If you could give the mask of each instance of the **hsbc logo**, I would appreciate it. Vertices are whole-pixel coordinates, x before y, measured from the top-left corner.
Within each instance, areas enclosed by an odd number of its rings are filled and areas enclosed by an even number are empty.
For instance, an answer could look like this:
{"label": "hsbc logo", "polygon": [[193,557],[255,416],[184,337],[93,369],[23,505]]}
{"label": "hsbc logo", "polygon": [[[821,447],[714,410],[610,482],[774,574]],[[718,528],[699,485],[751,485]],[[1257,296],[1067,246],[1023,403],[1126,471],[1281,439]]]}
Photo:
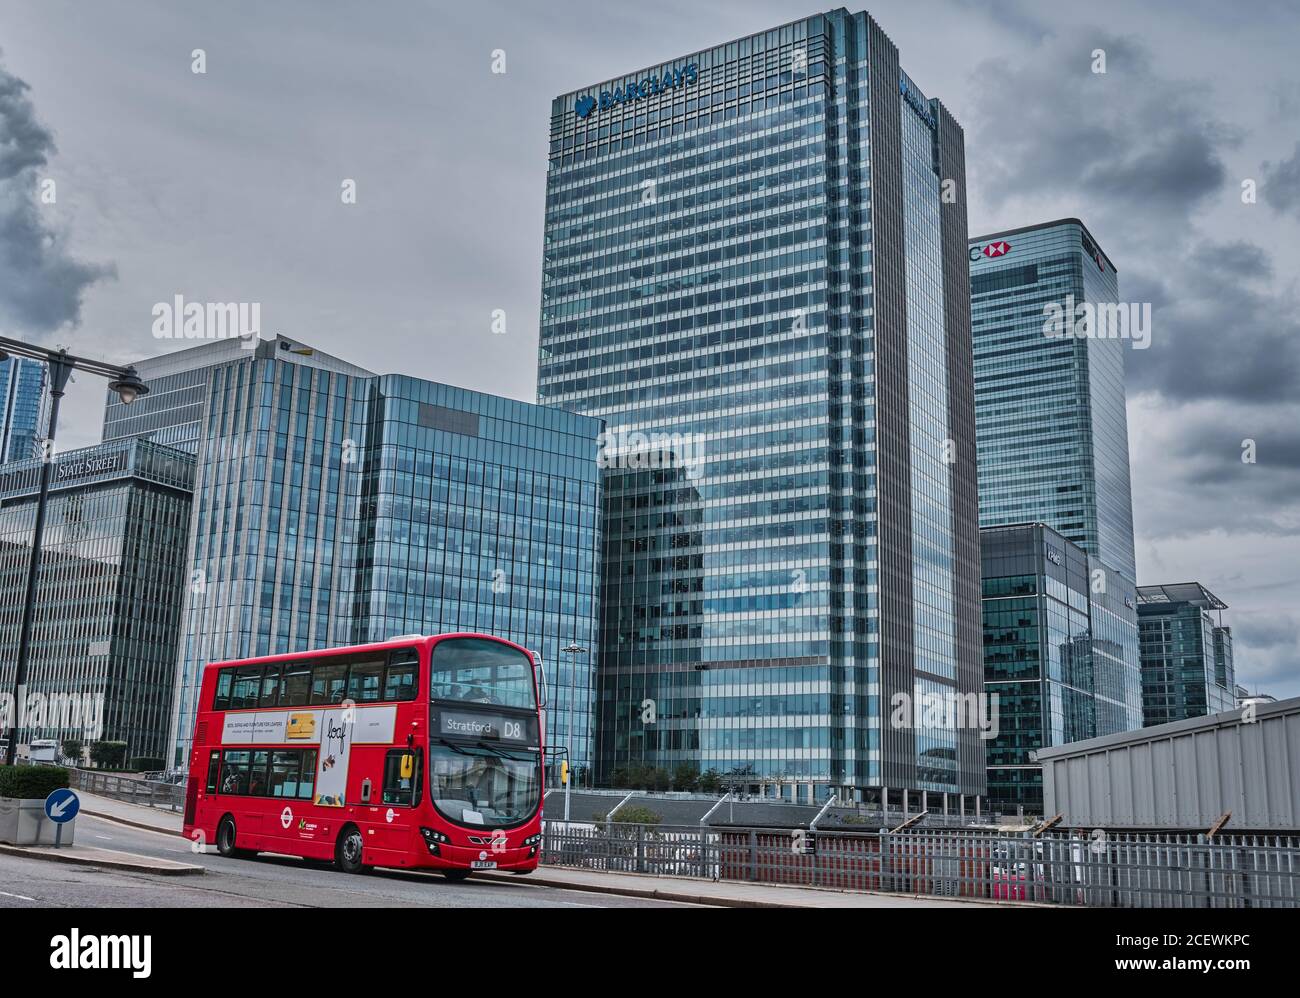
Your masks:
{"label": "hsbc logo", "polygon": [[995,241],[980,247],[971,247],[969,251],[969,259],[976,262],[981,255],[988,258],[997,258],[1007,255],[1011,250],[1011,244],[1005,241]]}

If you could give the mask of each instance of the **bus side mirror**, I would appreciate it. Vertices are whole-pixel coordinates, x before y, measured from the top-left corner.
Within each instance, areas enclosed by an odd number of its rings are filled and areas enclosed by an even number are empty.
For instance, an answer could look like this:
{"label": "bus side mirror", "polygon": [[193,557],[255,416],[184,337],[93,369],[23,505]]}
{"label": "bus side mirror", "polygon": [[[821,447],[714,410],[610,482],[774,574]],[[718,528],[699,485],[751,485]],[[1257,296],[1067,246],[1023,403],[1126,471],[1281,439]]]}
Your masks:
{"label": "bus side mirror", "polygon": [[403,779],[409,779],[413,777],[414,773],[414,755],[410,753],[406,753],[401,756],[400,765],[400,777]]}

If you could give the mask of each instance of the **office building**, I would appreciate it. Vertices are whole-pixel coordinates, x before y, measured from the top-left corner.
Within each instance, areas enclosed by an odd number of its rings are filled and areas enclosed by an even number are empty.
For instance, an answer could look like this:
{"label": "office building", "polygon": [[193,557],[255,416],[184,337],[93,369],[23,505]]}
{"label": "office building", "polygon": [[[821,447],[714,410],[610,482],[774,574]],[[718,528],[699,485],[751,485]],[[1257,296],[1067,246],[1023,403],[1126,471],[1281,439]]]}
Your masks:
{"label": "office building", "polygon": [[1237,699],[1230,628],[1222,624],[1222,611],[1228,606],[1198,582],[1137,587],[1144,725],[1148,726],[1223,712],[1235,708]]}
{"label": "office building", "polygon": [[546,744],[565,747],[578,774],[589,768],[599,492],[598,419],[397,375],[378,376],[281,336],[249,347],[225,340],[136,364],[143,378],[172,379],[153,409],[127,413],[109,399],[105,435],[144,432],[196,450],[198,465],[188,558],[190,582],[182,625],[172,733],[173,765],[183,760],[192,727],[201,669],[206,662],[380,640],[404,633],[485,631],[517,641],[541,654],[552,682]]}
{"label": "office building", "polygon": [[47,425],[50,399],[45,364],[28,358],[10,357],[0,362],[0,464],[41,456],[35,452],[36,441],[44,437]]}
{"label": "office building", "polygon": [[604,418],[608,423],[598,722],[598,776],[607,783],[632,767],[707,770],[782,786],[786,796],[983,791],[983,749],[973,729],[889,722],[896,697],[949,696],[980,691],[977,521],[963,133],[959,125],[900,68],[898,49],[869,15],[838,9],[676,57],[554,98],[551,109],[539,367],[539,401]]}
{"label": "office building", "polygon": [[989,809],[1005,813],[1043,814],[1043,773],[1030,753],[1075,741],[1137,729],[1142,723],[1141,678],[1138,666],[1134,587],[1054,529],[1039,523],[982,529],[985,692],[997,698],[997,736],[986,742]]}
{"label": "office building", "polygon": [[[1140,342],[1137,324],[1123,336],[1094,318],[1120,301],[1116,268],[1079,219],[1065,219],[976,237],[969,242],[980,527],[1042,521],[1122,574],[1130,586],[1136,581],[1124,379],[1125,351]],[[1067,318],[1086,317],[1093,310],[1092,336],[1081,334],[1090,327],[1064,323]]]}
{"label": "office building", "polygon": [[[178,636],[185,581],[185,541],[189,524],[195,464],[193,455],[144,441],[118,441],[59,454],[52,471],[30,653],[24,742],[44,738],[126,742],[126,759],[167,757],[164,742],[171,711]],[[17,654],[42,462],[32,459],[9,463],[0,474],[0,684],[8,708]]]}

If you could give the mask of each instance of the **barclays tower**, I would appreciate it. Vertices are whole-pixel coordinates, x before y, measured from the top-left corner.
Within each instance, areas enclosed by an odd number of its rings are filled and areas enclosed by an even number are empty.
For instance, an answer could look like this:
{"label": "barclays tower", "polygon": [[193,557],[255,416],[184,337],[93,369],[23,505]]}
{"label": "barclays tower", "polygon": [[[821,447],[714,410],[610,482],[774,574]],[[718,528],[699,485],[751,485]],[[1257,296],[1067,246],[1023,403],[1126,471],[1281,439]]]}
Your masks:
{"label": "barclays tower", "polygon": [[985,759],[977,731],[908,713],[923,698],[969,696],[981,690],[978,530],[963,132],[948,112],[901,71],[897,48],[869,15],[839,8],[556,97],[551,108],[539,362],[539,401],[606,419],[596,758],[599,780],[619,783],[639,766],[778,785],[786,797],[983,792]]}

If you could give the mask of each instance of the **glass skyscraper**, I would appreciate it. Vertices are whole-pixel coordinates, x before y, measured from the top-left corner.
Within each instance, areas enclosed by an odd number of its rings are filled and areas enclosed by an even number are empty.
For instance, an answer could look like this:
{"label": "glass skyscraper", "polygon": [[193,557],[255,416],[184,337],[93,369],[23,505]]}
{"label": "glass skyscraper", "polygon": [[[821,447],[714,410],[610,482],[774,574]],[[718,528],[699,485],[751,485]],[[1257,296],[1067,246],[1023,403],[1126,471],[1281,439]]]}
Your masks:
{"label": "glass skyscraper", "polygon": [[588,653],[561,653],[566,646],[594,647],[599,490],[598,419],[402,376],[377,376],[298,342],[279,337],[246,348],[238,341],[220,341],[135,365],[151,387],[152,406],[127,412],[111,397],[106,410],[105,436],[143,433],[193,448],[198,460],[172,735],[176,763],[186,756],[202,667],[206,662],[382,640],[399,634],[478,629],[509,638],[542,654],[551,683],[547,744],[566,747],[576,770],[590,767],[592,662]]}
{"label": "glass skyscraper", "polygon": [[1115,267],[1080,220],[1066,219],[976,237],[969,243],[979,484],[980,527],[1042,521],[1123,575],[1130,585],[1136,580],[1123,356],[1131,341],[1113,336],[1047,336],[1045,307],[1118,304],[1118,281]]}
{"label": "glass skyscraper", "polygon": [[1149,726],[1231,710],[1237,706],[1236,687],[1230,628],[1222,624],[1221,613],[1228,605],[1198,583],[1138,586],[1138,599],[1144,724]]}
{"label": "glass skyscraper", "polygon": [[0,463],[38,457],[34,450],[36,440],[44,437],[47,425],[50,398],[47,387],[46,367],[43,362],[25,358],[11,357],[0,362]]}
{"label": "glass skyscraper", "polygon": [[[164,743],[171,712],[178,632],[183,596],[185,541],[189,523],[195,466],[193,455],[144,441],[121,441],[61,453],[53,466],[32,637],[26,718],[22,737],[126,742],[127,758],[166,759]],[[0,690],[11,691],[30,556],[42,460],[10,462],[0,476]]]}
{"label": "glass skyscraper", "polygon": [[599,779],[614,782],[631,767],[686,768],[784,784],[787,795],[890,788],[978,793],[984,788],[983,749],[974,731],[889,724],[895,695],[975,693],[980,690],[978,550],[963,133],[948,111],[900,70],[898,50],[870,16],[838,8],[556,97],[551,108],[539,369],[539,400],[607,419],[597,754]]}
{"label": "glass skyscraper", "polygon": [[[988,791],[991,808],[1009,813],[1022,806],[1029,815],[1043,813],[1042,769],[1029,758],[1033,750],[1141,727],[1142,705],[1136,631],[1132,623],[1135,596],[1132,584],[1111,576],[1106,567],[1052,528],[1036,523],[981,530],[985,690],[998,698],[998,734],[987,742]],[[1109,583],[1100,590],[1093,583],[1099,568]]]}

